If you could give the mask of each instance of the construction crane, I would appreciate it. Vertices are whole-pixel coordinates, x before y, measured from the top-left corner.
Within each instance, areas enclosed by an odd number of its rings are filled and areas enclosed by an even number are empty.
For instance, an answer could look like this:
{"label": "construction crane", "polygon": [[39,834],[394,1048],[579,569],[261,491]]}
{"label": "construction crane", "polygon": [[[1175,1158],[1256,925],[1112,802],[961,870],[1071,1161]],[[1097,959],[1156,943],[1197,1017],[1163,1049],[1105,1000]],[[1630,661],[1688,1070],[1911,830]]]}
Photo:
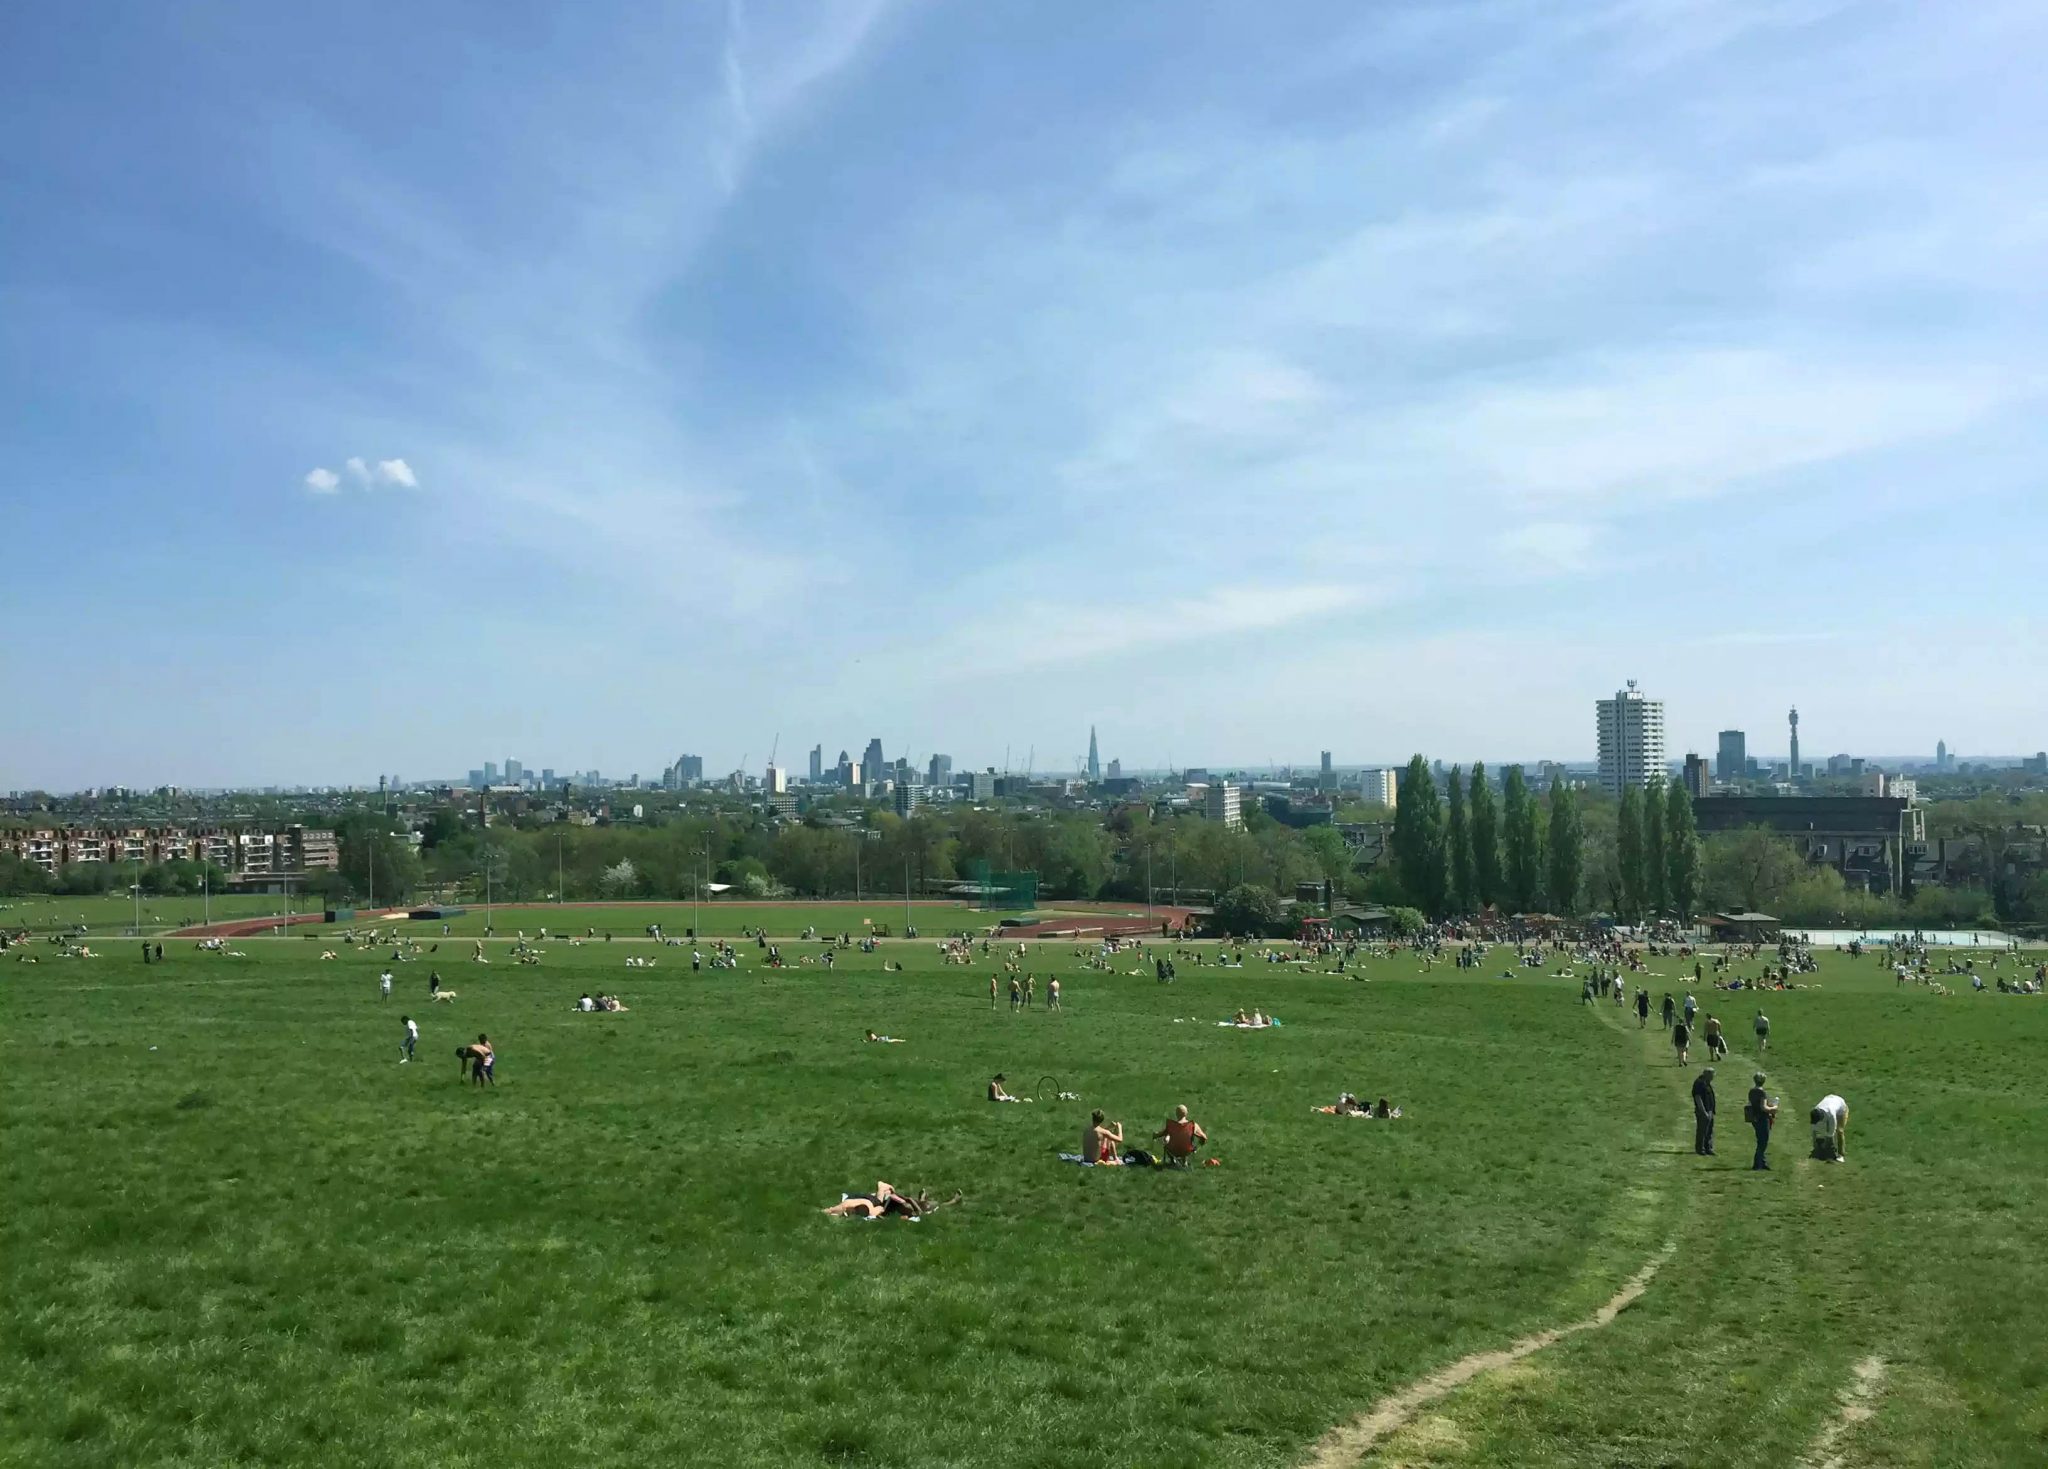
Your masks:
{"label": "construction crane", "polygon": [[779,752],[779,730],[774,737],[771,747],[771,753],[768,759],[768,764],[771,768],[775,765],[777,753]]}

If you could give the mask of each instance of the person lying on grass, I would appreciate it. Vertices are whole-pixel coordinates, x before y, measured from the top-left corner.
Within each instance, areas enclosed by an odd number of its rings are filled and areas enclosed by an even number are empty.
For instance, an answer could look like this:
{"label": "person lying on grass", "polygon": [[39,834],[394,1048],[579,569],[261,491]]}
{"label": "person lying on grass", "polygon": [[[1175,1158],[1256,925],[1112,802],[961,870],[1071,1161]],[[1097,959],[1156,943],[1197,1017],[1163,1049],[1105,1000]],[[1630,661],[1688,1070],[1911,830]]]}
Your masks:
{"label": "person lying on grass", "polygon": [[1387,1097],[1381,1096],[1375,1104],[1365,1104],[1362,1100],[1347,1092],[1340,1095],[1338,1102],[1334,1105],[1311,1108],[1312,1112],[1324,1115],[1344,1115],[1393,1119],[1401,1116],[1401,1108],[1391,1105]]}
{"label": "person lying on grass", "polygon": [[953,1197],[942,1204],[932,1201],[927,1193],[905,1195],[885,1181],[878,1181],[872,1194],[842,1196],[841,1202],[820,1211],[830,1217],[878,1218],[891,1214],[912,1219],[918,1219],[942,1206],[961,1203],[963,1196],[958,1190]]}
{"label": "person lying on grass", "polygon": [[1190,1118],[1185,1104],[1176,1107],[1174,1115],[1154,1137],[1164,1141],[1169,1166],[1185,1167],[1188,1160],[1207,1139],[1206,1131]]}
{"label": "person lying on grass", "polygon": [[1002,1073],[997,1073],[988,1084],[987,1099],[992,1102],[1011,1103],[1028,1102],[1032,1099],[1022,1098],[1007,1093],[1004,1084],[1006,1079]]}
{"label": "person lying on grass", "polygon": [[903,1039],[881,1035],[871,1030],[865,1033],[865,1041],[869,1043],[877,1043],[898,1044],[905,1043]]}
{"label": "person lying on grass", "polygon": [[1122,1160],[1121,1151],[1124,1139],[1122,1122],[1107,1123],[1103,1112],[1098,1109],[1093,1111],[1089,1125],[1084,1129],[1081,1152],[1083,1157],[1101,1165],[1120,1165]]}

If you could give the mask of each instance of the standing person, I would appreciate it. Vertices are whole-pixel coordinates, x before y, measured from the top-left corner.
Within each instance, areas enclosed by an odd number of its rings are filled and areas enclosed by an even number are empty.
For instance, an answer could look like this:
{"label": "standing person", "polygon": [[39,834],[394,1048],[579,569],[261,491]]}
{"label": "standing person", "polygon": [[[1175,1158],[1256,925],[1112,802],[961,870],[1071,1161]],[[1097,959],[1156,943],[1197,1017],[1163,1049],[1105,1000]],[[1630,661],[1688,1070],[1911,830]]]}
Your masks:
{"label": "standing person", "polygon": [[1205,1130],[1190,1118],[1186,1105],[1178,1105],[1173,1116],[1154,1137],[1165,1140],[1165,1149],[1169,1166],[1186,1168],[1188,1160],[1207,1139]]}
{"label": "standing person", "polygon": [[402,1053],[401,1064],[406,1064],[413,1059],[419,1036],[417,1024],[408,1016],[403,1016],[402,1021],[402,1034],[401,1043]]}
{"label": "standing person", "polygon": [[1022,1007],[1023,995],[1021,984],[1017,978],[1012,977],[1009,986],[1010,1009],[1015,1012]]}
{"label": "standing person", "polygon": [[146,941],[141,944],[142,952],[142,956],[146,965],[152,962],[151,955],[151,945]]}
{"label": "standing person", "polygon": [[1690,1031],[1688,1025],[1682,1020],[1674,1024],[1672,1031],[1672,1039],[1678,1063],[1682,1065],[1689,1064],[1689,1053]]}
{"label": "standing person", "polygon": [[997,976],[992,973],[990,979],[989,988],[991,1007],[992,1012],[998,1008],[999,992],[999,981]]}
{"label": "standing person", "polygon": [[1031,1008],[1035,1002],[1036,988],[1035,975],[1027,974],[1025,978],[1025,1008]]}
{"label": "standing person", "polygon": [[1048,980],[1048,987],[1047,1010],[1052,1011],[1057,1011],[1061,1009],[1060,993],[1060,983],[1055,975]]}
{"label": "standing person", "polygon": [[1764,1090],[1766,1074],[1760,1070],[1753,1074],[1753,1085],[1749,1092],[1745,1115],[1753,1129],[1756,1144],[1752,1171],[1768,1171],[1767,1150],[1777,1107]]}
{"label": "standing person", "polygon": [[1639,1028],[1646,1028],[1650,1004],[1647,988],[1639,987],[1637,992],[1636,1003],[1636,1008],[1639,1020]]}
{"label": "standing person", "polygon": [[1698,1011],[1697,1001],[1689,991],[1684,998],[1682,1009],[1685,1022],[1689,1026],[1693,1025]]}
{"label": "standing person", "polygon": [[1701,1070],[1692,1087],[1692,1097],[1695,1114],[1695,1154],[1701,1156],[1714,1156],[1714,1140],[1716,1113],[1716,1098],[1713,1086],[1716,1068],[1709,1066]]}
{"label": "standing person", "polygon": [[441,981],[437,971],[432,971],[430,974],[429,985],[430,997],[438,994],[441,986]]}
{"label": "standing person", "polygon": [[1675,1001],[1670,993],[1666,992],[1662,999],[1661,1011],[1663,1023],[1667,1028],[1674,1023],[1676,1012]]}
{"label": "standing person", "polygon": [[1770,1031],[1770,1021],[1760,1009],[1756,1013],[1754,1021],[1754,1030],[1758,1043],[1760,1054],[1768,1050]]}
{"label": "standing person", "polygon": [[393,978],[392,971],[386,970],[380,976],[380,998],[387,1001],[391,997]]}

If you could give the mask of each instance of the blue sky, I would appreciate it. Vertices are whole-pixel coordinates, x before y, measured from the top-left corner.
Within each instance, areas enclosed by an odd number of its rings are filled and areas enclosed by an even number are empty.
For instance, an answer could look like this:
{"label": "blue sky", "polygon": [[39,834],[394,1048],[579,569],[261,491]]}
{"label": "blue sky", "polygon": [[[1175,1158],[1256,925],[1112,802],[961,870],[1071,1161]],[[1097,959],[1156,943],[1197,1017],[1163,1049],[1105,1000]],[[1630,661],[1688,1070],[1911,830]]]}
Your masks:
{"label": "blue sky", "polygon": [[2035,3],[1641,0],[1086,6],[987,3],[417,4],[14,7],[0,25],[0,400],[4,421],[0,786],[356,780],[458,773],[488,758],[649,773],[686,749],[718,768],[825,745],[1070,766],[1098,724],[1105,758],[1159,764],[1590,755],[1593,701],[1632,676],[1666,700],[1675,755],[1736,724],[1773,750],[1796,701],[1805,752],[2030,751],[2048,743],[2048,414],[2047,10]]}

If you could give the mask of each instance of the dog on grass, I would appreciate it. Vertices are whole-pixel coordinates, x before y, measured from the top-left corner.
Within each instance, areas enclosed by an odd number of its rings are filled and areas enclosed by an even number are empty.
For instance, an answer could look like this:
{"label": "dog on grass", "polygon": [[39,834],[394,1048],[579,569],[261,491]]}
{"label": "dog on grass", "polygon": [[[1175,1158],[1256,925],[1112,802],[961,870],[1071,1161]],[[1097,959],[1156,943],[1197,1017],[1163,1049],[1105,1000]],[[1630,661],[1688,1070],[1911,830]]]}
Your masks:
{"label": "dog on grass", "polygon": [[458,992],[451,989],[441,989],[432,993],[431,1000],[437,1002],[452,1001],[457,998]]}

